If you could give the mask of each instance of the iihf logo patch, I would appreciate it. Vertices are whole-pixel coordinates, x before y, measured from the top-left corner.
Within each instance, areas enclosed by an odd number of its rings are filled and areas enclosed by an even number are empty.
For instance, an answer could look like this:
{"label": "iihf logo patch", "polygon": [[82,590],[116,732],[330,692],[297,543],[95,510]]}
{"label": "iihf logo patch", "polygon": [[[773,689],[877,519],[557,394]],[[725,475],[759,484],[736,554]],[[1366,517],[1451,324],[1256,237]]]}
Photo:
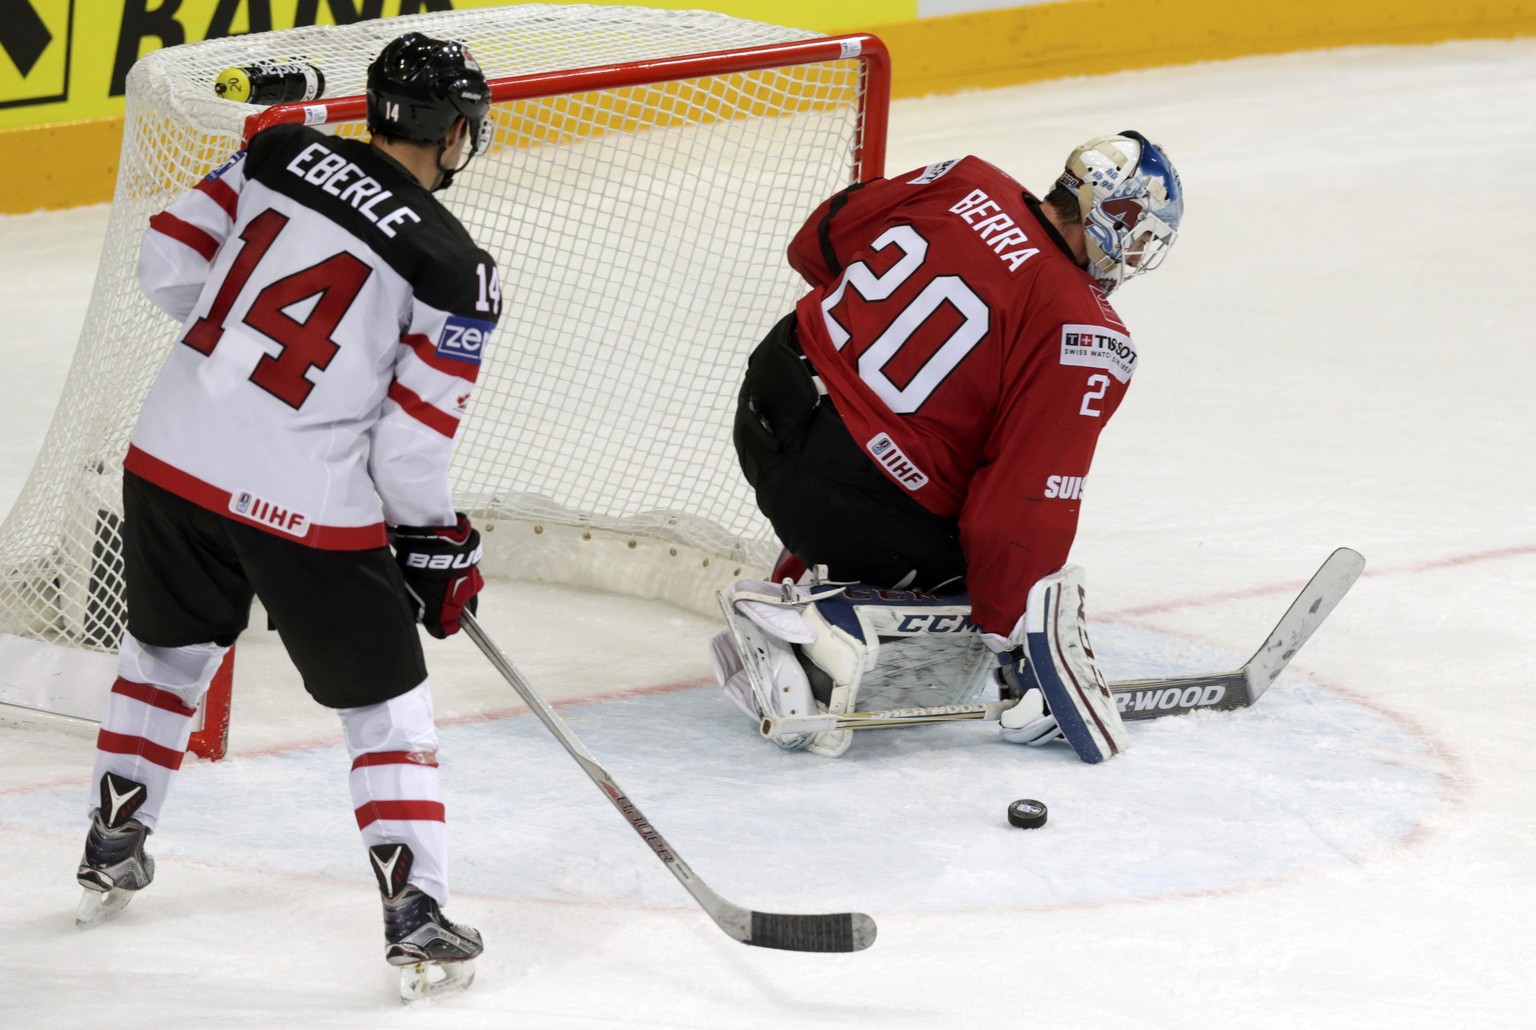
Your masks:
{"label": "iihf logo patch", "polygon": [[483,349],[494,328],[495,323],[451,314],[447,319],[443,330],[436,344],[436,353],[441,357],[477,365],[481,363]]}
{"label": "iihf logo patch", "polygon": [[909,459],[891,437],[885,433],[880,433],[866,442],[865,448],[870,454],[898,484],[912,492],[929,483],[929,477]]}
{"label": "iihf logo patch", "polygon": [[301,538],[309,531],[308,515],[282,507],[244,490],[230,494],[228,509],[232,513],[259,524]]}

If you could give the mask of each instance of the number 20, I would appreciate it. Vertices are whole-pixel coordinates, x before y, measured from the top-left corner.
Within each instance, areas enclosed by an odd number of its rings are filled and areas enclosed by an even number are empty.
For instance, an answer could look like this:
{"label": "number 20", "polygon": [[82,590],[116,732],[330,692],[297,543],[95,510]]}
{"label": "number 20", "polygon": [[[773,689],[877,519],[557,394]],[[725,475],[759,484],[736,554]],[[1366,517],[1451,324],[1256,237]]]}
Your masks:
{"label": "number 20", "polygon": [[[937,388],[988,333],[991,311],[958,275],[935,276],[893,319],[884,332],[861,354],[857,364],[859,375],[892,411],[901,415],[916,412]],[[902,255],[886,272],[877,275],[862,260],[849,266],[837,288],[822,300],[825,326],[834,346],[840,351],[852,336],[832,315],[850,285],[858,296],[868,302],[885,301],[922,266],[927,254],[929,243],[911,226],[900,225],[890,228],[874,241],[870,248],[878,252],[893,244]],[[965,319],[923,364],[904,387],[897,387],[883,369],[939,308],[947,302]]]}

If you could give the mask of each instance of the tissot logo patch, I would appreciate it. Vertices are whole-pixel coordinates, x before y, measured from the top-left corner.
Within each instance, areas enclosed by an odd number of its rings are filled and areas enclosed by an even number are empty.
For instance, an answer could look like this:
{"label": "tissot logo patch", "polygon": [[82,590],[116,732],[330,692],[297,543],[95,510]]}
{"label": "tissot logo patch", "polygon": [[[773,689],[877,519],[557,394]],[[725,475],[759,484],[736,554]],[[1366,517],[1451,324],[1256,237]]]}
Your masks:
{"label": "tissot logo patch", "polygon": [[1110,372],[1122,383],[1127,382],[1136,369],[1138,357],[1134,345],[1128,336],[1103,326],[1068,324],[1062,328],[1061,363],[1065,365],[1101,368]]}
{"label": "tissot logo patch", "polygon": [[494,323],[460,316],[449,316],[436,344],[436,353],[442,357],[478,365],[481,361],[484,347],[494,328]]}

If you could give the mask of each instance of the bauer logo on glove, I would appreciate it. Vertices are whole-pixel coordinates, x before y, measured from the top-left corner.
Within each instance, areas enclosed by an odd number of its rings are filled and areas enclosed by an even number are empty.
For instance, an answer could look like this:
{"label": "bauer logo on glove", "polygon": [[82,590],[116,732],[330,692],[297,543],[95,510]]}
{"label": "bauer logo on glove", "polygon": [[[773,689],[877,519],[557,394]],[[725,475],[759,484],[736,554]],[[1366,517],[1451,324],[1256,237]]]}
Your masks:
{"label": "bauer logo on glove", "polygon": [[477,596],[485,584],[477,566],[482,555],[480,536],[464,513],[458,513],[455,525],[439,527],[395,527],[391,533],[391,541],[418,618],[432,637],[442,639],[459,631],[459,617],[464,610],[477,611]]}
{"label": "bauer logo on glove", "polygon": [[477,547],[472,554],[436,554],[410,553],[404,556],[404,564],[412,568],[437,570],[475,567],[482,556],[482,549]]}

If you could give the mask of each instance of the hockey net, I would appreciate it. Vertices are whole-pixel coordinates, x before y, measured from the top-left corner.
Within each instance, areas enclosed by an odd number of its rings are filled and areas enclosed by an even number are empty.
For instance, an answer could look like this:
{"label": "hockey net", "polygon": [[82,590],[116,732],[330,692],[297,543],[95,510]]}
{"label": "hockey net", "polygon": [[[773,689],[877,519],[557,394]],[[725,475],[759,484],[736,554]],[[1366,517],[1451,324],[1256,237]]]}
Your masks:
{"label": "hockey net", "polygon": [[[473,514],[486,542],[488,572],[658,597],[710,614],[714,588],[769,567],[779,547],[739,474],[730,439],[736,393],[748,352],[804,289],[783,258],[789,237],[820,201],[851,182],[881,174],[889,88],[886,52],[872,36],[835,38],[698,11],[529,4],[251,34],[169,48],[146,55],[129,74],[124,139],[112,212],[87,316],[64,392],[34,469],[0,530],[0,720],[26,710],[96,720],[125,627],[119,534],[121,462],[140,405],[179,329],[141,296],[136,279],[137,246],[149,218],[234,152],[248,132],[273,120],[303,121],[333,132],[363,135],[365,68],[387,41],[408,30],[464,41],[492,82],[495,141],[440,197],[498,262],[506,300],[451,467],[457,505]],[[211,84],[223,68],[297,58],[325,72],[325,99],[263,110],[217,98]]]}

